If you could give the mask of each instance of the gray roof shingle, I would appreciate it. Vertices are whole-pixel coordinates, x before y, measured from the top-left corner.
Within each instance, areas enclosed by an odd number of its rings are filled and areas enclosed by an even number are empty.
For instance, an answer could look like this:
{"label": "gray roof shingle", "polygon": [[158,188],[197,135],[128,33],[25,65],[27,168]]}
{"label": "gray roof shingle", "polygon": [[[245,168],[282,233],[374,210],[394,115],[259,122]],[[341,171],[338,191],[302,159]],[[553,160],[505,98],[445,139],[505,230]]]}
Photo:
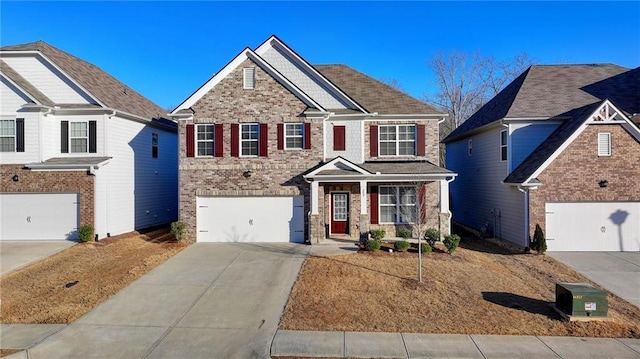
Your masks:
{"label": "gray roof shingle", "polygon": [[37,101],[46,106],[53,106],[54,104],[52,100],[51,100],[18,73],[12,68],[2,60],[0,58],[0,71],[5,74],[8,78],[25,91],[30,95],[34,97]]}
{"label": "gray roof shingle", "polygon": [[165,115],[166,111],[98,67],[41,41],[29,43],[2,47],[0,51],[4,52],[17,51],[38,51],[52,61],[63,71],[84,88],[100,102],[108,107],[136,115],[145,118],[160,118]]}
{"label": "gray roof shingle", "polygon": [[633,70],[612,64],[587,64],[585,65],[533,65],[506,87],[447,137],[443,142],[448,143],[464,137],[467,133],[493,122],[506,118],[550,118],[564,116],[571,111],[591,104],[598,103],[607,98],[628,115],[640,111],[640,102],[639,67]]}
{"label": "gray roof shingle", "polygon": [[314,68],[369,112],[377,112],[380,114],[437,114],[442,113],[429,105],[402,92],[371,77],[342,64],[334,64],[330,65],[314,65]]}

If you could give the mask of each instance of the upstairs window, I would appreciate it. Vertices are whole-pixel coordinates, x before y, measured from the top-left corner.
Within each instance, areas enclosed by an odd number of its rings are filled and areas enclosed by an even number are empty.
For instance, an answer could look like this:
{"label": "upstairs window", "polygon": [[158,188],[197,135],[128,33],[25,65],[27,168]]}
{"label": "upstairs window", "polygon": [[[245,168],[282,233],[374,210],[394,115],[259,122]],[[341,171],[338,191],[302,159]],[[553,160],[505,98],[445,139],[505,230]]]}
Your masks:
{"label": "upstairs window", "polygon": [[16,121],[12,119],[7,120],[0,120],[0,152],[16,152]]}
{"label": "upstairs window", "polygon": [[393,186],[380,186],[379,191],[379,209],[380,223],[392,223],[396,224],[407,223],[414,223],[417,217],[416,212],[417,199],[415,187]]}
{"label": "upstairs window", "polygon": [[598,133],[598,156],[611,156],[611,133]]}
{"label": "upstairs window", "polygon": [[379,128],[379,152],[380,156],[411,156],[415,155],[416,141],[416,129],[415,125],[381,125]]}
{"label": "upstairs window", "polygon": [[84,153],[88,152],[88,122],[70,122],[69,134],[70,148],[70,153]]}
{"label": "upstairs window", "polygon": [[77,122],[61,121],[61,153],[97,153],[97,121],[83,121]]}
{"label": "upstairs window", "polygon": [[243,69],[243,88],[246,89],[254,89],[255,87],[255,67],[249,67]]}
{"label": "upstairs window", "polygon": [[156,133],[152,133],[152,158],[158,158],[158,134]]}
{"label": "upstairs window", "polygon": [[304,130],[304,123],[286,123],[285,126],[285,149],[303,149],[304,142],[303,138]]}
{"label": "upstairs window", "polygon": [[241,156],[258,156],[259,152],[259,124],[241,124]]}
{"label": "upstairs window", "polygon": [[196,127],[197,134],[196,138],[197,146],[197,156],[214,156],[214,124],[197,124]]}
{"label": "upstairs window", "polygon": [[472,139],[469,139],[468,142],[468,154],[470,157],[473,153],[473,144]]}
{"label": "upstairs window", "polygon": [[507,152],[508,146],[508,139],[507,130],[504,130],[500,132],[500,149],[501,153],[500,157],[501,161],[507,161],[507,156],[508,150]]}

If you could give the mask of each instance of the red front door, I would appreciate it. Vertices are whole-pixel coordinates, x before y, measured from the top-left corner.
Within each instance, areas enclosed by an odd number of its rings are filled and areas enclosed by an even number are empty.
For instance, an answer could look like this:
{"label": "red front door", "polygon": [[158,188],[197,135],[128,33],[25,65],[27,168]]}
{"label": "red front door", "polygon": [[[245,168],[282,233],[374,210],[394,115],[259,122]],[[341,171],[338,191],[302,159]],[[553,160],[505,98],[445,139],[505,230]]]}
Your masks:
{"label": "red front door", "polygon": [[349,197],[348,193],[332,193],[332,207],[331,230],[331,234],[349,234],[349,227],[348,223],[349,217]]}

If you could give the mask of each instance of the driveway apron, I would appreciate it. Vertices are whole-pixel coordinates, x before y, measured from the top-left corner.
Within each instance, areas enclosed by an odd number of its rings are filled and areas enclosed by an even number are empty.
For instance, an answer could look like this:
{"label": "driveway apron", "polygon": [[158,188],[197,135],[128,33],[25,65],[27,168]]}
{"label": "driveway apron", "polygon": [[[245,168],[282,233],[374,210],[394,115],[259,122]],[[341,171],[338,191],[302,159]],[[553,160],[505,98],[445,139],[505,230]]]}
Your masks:
{"label": "driveway apron", "polygon": [[233,243],[229,244],[198,243],[188,247],[75,322],[28,350],[30,358],[212,358],[269,358],[270,345],[292,288],[302,264],[309,251],[309,246],[298,244]]}

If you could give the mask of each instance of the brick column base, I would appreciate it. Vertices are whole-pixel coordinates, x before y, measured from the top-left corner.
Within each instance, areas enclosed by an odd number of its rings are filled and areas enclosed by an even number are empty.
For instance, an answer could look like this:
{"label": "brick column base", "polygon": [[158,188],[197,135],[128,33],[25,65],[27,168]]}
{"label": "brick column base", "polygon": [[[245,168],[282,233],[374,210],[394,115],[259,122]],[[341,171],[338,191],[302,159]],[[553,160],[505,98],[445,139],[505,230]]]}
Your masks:
{"label": "brick column base", "polygon": [[324,224],[322,220],[322,216],[319,214],[312,214],[310,217],[311,228],[310,239],[310,244],[319,244],[322,240],[326,238],[326,232]]}

